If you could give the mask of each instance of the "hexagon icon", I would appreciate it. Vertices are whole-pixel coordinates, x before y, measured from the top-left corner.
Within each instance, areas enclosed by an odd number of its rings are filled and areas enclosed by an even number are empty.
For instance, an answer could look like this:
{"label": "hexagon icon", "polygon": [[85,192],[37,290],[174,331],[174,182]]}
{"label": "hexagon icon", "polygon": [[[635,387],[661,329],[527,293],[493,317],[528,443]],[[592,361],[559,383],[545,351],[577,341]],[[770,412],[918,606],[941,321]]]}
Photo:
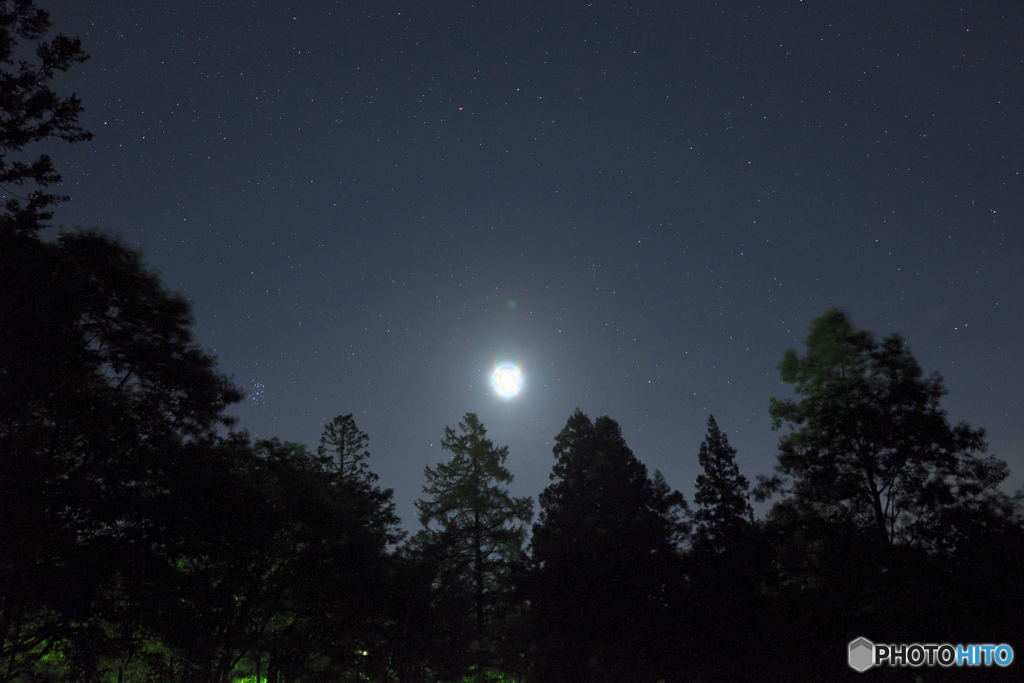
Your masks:
{"label": "hexagon icon", "polygon": [[848,648],[848,662],[849,666],[858,672],[862,673],[870,668],[874,665],[874,643],[863,637],[859,637],[849,642]]}

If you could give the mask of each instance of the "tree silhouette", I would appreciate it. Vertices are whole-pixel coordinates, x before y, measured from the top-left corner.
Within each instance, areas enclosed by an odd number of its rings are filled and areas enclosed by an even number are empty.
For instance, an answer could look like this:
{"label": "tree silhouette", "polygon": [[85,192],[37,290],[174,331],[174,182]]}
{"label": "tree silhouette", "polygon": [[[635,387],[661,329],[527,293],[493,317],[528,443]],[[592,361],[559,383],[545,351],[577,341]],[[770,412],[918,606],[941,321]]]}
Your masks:
{"label": "tree silhouette", "polygon": [[493,636],[488,627],[495,621],[494,607],[507,600],[511,585],[510,573],[513,565],[521,560],[525,529],[532,516],[532,501],[528,498],[513,498],[507,489],[513,475],[503,466],[509,452],[507,447],[496,447],[486,436],[486,429],[475,414],[467,413],[460,422],[458,432],[446,426],[441,447],[452,454],[449,460],[424,469],[427,483],[423,488],[427,498],[415,502],[423,528],[417,543],[433,550],[439,561],[439,580],[447,590],[466,591],[472,617],[473,658],[479,674],[485,662],[485,652],[493,647]]}
{"label": "tree silhouette", "polygon": [[173,474],[167,478],[168,493],[157,517],[160,545],[156,560],[147,570],[150,581],[131,581],[126,596],[146,606],[145,631],[171,653],[161,664],[174,680],[229,681],[243,660],[266,666],[267,677],[335,679],[382,663],[377,631],[388,615],[382,578],[389,576],[388,537],[375,523],[376,501],[366,498],[367,488],[354,484],[339,485],[322,460],[301,445],[272,439],[251,443],[243,434],[183,448],[176,454]]}
{"label": "tree silhouette", "polygon": [[[0,85],[0,187],[7,196],[0,214],[0,234],[33,233],[40,229],[53,214],[46,209],[62,198],[40,189],[61,181],[49,156],[42,154],[30,160],[9,159],[10,155],[33,143],[53,138],[71,142],[87,140],[92,136],[79,126],[78,119],[83,107],[76,95],[60,96],[50,86],[56,75],[87,59],[78,39],[58,35],[49,40],[43,39],[50,27],[49,15],[29,0],[0,3]],[[20,57],[27,51],[18,47],[22,42],[34,43],[36,63]],[[19,196],[10,187],[24,188],[28,184],[36,187],[23,190],[28,196]]]}
{"label": "tree silhouette", "polygon": [[700,447],[698,458],[703,471],[696,480],[694,519],[698,536],[704,542],[721,546],[742,529],[749,528],[753,521],[753,514],[749,501],[749,482],[740,472],[735,460],[736,451],[729,443],[728,438],[719,428],[713,415],[708,418],[707,434]]}
{"label": "tree silhouette", "polygon": [[534,527],[532,543],[532,572],[526,589],[530,602],[536,652],[535,673],[541,680],[656,680],[672,655],[664,639],[671,638],[673,617],[669,613],[669,585],[676,566],[682,496],[654,483],[625,443],[617,422],[605,416],[594,422],[577,410],[556,438],[551,483],[540,495],[540,519]]}
{"label": "tree silhouette", "polygon": [[[231,423],[222,410],[241,397],[227,379],[215,372],[213,359],[193,344],[190,307],[182,297],[167,293],[157,277],[145,270],[138,255],[110,238],[91,233],[75,233],[47,243],[27,235],[17,250],[0,255],[0,490],[0,532],[11,552],[0,553],[0,620],[4,654],[12,668],[23,658],[31,659],[71,637],[97,609],[92,603],[105,578],[115,574],[126,555],[113,549],[151,531],[153,500],[166,486],[162,480],[181,445],[206,440],[220,427]],[[66,586],[83,586],[69,595]]]}
{"label": "tree silhouette", "polygon": [[688,583],[686,589],[692,623],[686,638],[694,645],[694,664],[701,678],[709,680],[732,680],[764,676],[750,653],[763,651],[768,609],[764,588],[771,556],[760,529],[753,521],[748,481],[740,472],[735,460],[736,452],[713,416],[709,416],[706,436],[700,446],[698,458],[702,471],[696,480],[693,546],[686,559]]}
{"label": "tree silhouette", "polygon": [[[964,424],[950,425],[939,403],[946,390],[939,375],[925,376],[902,338],[893,334],[879,342],[868,332],[855,330],[845,314],[835,309],[812,321],[803,356],[788,350],[779,366],[783,380],[793,385],[799,399],[770,401],[774,428],[790,427],[779,441],[778,475],[761,479],[758,494],[785,493],[771,510],[766,531],[774,548],[772,597],[779,617],[770,632],[776,648],[792,642],[817,642],[802,657],[777,663],[787,679],[833,677],[837,670],[828,652],[841,647],[856,633],[887,632],[895,640],[942,638],[949,629],[977,621],[977,604],[990,604],[985,620],[1009,624],[1007,602],[1021,608],[1021,582],[1006,582],[1005,602],[996,601],[968,575],[1005,574],[1002,557],[1021,556],[1020,529],[1014,529],[1005,499],[996,488],[1006,475],[1006,464],[981,454],[985,447],[984,432]],[[978,557],[973,549],[991,546],[997,537],[1007,544],[995,557]]]}
{"label": "tree silhouette", "polygon": [[377,476],[370,471],[367,461],[369,456],[368,447],[369,437],[357,427],[352,414],[338,415],[326,424],[317,449],[318,456],[330,461],[339,478],[346,480],[357,480],[371,483],[377,480]]}
{"label": "tree silhouette", "polygon": [[[985,449],[984,432],[962,423],[951,426],[938,402],[947,391],[938,373],[926,378],[902,338],[892,334],[879,343],[867,331],[855,331],[845,314],[833,309],[812,322],[805,356],[787,350],[780,367],[783,380],[793,385],[801,400],[771,400],[771,415],[775,429],[788,425],[791,430],[780,439],[778,471],[788,479],[793,497],[801,503],[818,507],[828,518],[849,520],[860,528],[870,528],[878,543],[886,547],[898,542],[932,545],[940,542],[941,519],[947,506],[985,499],[1008,474],[1003,462],[977,455]],[[771,483],[778,486],[784,483],[778,479]]]}
{"label": "tree silhouette", "polygon": [[317,455],[326,471],[330,472],[336,485],[348,487],[373,509],[367,511],[368,519],[372,519],[377,529],[386,535],[389,543],[398,543],[405,535],[397,529],[400,521],[395,511],[392,489],[383,489],[376,485],[379,478],[369,467],[368,435],[358,428],[352,414],[338,415],[326,424],[317,449]]}

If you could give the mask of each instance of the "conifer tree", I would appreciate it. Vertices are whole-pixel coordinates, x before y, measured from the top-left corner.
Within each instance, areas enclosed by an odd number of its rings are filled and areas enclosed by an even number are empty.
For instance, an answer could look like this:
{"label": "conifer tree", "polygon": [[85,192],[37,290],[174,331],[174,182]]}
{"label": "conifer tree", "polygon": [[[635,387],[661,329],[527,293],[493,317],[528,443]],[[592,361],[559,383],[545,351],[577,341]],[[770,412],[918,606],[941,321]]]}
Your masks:
{"label": "conifer tree", "polygon": [[495,606],[506,599],[511,588],[511,569],[521,558],[526,526],[532,518],[532,502],[530,498],[515,498],[508,492],[513,476],[504,465],[509,448],[496,446],[486,436],[486,429],[475,414],[467,413],[460,422],[458,432],[446,426],[441,447],[452,454],[449,460],[425,469],[427,484],[423,487],[426,498],[415,502],[423,529],[416,540],[418,546],[430,548],[439,559],[439,580],[448,593],[465,593],[466,603],[471,607],[474,659],[479,671],[493,635],[490,630]]}
{"label": "conifer tree", "polygon": [[747,661],[748,654],[763,647],[764,618],[767,608],[762,585],[771,558],[759,529],[753,522],[748,480],[741,474],[735,460],[736,452],[713,416],[709,416],[706,435],[700,446],[699,457],[702,472],[696,479],[695,539],[688,560],[686,592],[693,623],[687,635],[697,654],[694,664],[699,676],[723,676],[728,679],[743,679],[757,677]]}
{"label": "conifer tree", "polygon": [[649,477],[646,469],[625,443],[618,423],[606,416],[593,421],[577,409],[555,439],[552,482],[540,495],[540,518],[533,532],[531,573],[528,586],[537,656],[537,676],[542,680],[657,680],[676,652],[669,645],[677,615],[670,614],[670,586],[677,572],[678,544],[682,531],[683,496],[669,489],[662,476]]}
{"label": "conifer tree", "polygon": [[695,501],[697,505],[694,517],[699,540],[720,547],[732,535],[752,522],[752,510],[749,503],[749,482],[740,472],[735,460],[736,451],[729,443],[727,435],[721,431],[713,415],[708,418],[707,435],[701,444],[698,458],[703,471],[696,479]]}
{"label": "conifer tree", "polygon": [[393,501],[393,489],[383,489],[375,484],[380,477],[369,468],[369,436],[358,427],[351,413],[337,416],[327,423],[317,448],[317,456],[321,465],[331,476],[336,486],[345,488],[368,507],[366,513],[375,523],[377,529],[386,535],[390,543],[396,543],[406,535],[398,530],[399,521]]}
{"label": "conifer tree", "polygon": [[[48,40],[44,38],[50,27],[49,14],[36,6],[32,0],[0,3],[0,107],[0,188],[5,196],[0,217],[0,239],[16,234],[35,234],[53,214],[48,208],[63,198],[42,189],[61,180],[48,154],[41,154],[32,159],[8,158],[11,152],[17,153],[30,144],[51,139],[77,142],[90,139],[92,135],[81,128],[77,119],[84,108],[76,95],[61,96],[50,86],[56,75],[87,59],[79,39],[59,34]],[[21,44],[33,44],[36,60],[18,59],[26,51]]]}
{"label": "conifer tree", "polygon": [[326,424],[317,449],[318,456],[325,461],[330,461],[331,466],[340,478],[347,480],[355,480],[371,483],[378,479],[377,475],[370,471],[367,461],[369,455],[368,446],[369,436],[357,427],[352,414],[337,416]]}

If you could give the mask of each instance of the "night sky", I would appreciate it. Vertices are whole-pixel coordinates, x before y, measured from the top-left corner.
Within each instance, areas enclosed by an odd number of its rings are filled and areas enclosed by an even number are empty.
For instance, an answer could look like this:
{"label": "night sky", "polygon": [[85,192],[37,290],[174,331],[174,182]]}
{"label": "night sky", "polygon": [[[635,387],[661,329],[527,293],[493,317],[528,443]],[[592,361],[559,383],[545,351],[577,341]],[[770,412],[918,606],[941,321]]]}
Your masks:
{"label": "night sky", "polygon": [[[425,465],[439,461],[442,429],[476,411],[497,444],[508,444],[516,494],[536,495],[549,480],[552,439],[573,410],[616,418],[636,456],[691,498],[699,444],[711,412],[739,450],[738,463],[749,477],[772,470],[777,435],[770,430],[768,397],[790,395],[775,369],[786,348],[802,348],[811,320],[832,306],[847,310],[857,328],[903,334],[925,370],[945,375],[949,416],[988,429],[991,452],[1011,463],[1011,490],[1024,483],[1022,264],[1024,204],[1024,3],[932,0],[892,2],[406,2],[48,2],[55,29],[81,37],[91,59],[57,82],[82,96],[94,142],[51,148],[73,201],[57,209],[57,225],[101,228],[143,251],[147,264],[193,302],[198,340],[249,395],[231,411],[253,435],[316,443],[325,420],[350,411],[371,439],[371,466],[395,492],[400,515],[411,529]],[[499,361],[519,362],[527,385],[514,401],[495,397],[486,377]]]}

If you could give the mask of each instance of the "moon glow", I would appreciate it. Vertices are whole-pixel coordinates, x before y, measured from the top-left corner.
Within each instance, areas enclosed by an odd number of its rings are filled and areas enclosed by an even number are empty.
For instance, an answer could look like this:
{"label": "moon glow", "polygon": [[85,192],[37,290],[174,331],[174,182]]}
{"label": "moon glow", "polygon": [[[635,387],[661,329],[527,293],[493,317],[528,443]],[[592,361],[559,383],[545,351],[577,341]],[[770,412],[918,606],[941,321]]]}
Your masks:
{"label": "moon glow", "polygon": [[496,394],[502,398],[509,399],[513,398],[519,394],[522,388],[522,373],[519,367],[512,363],[502,363],[496,366],[491,376],[491,385]]}

